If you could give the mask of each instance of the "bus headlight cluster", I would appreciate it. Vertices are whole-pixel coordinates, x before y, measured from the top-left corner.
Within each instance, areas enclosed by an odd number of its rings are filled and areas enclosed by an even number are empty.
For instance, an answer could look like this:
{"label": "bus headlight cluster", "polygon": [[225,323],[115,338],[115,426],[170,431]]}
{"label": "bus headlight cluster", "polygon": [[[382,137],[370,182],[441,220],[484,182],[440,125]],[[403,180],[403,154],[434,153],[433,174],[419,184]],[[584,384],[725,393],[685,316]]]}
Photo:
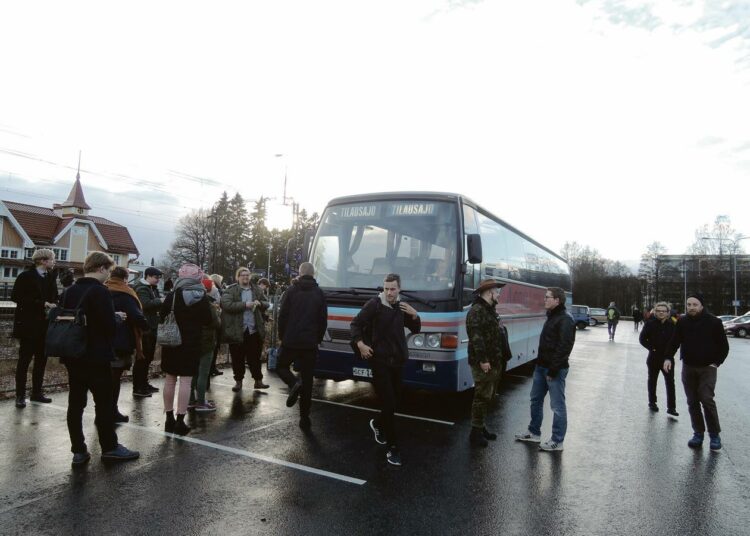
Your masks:
{"label": "bus headlight cluster", "polygon": [[410,339],[410,344],[412,347],[419,348],[435,349],[440,348],[457,348],[458,344],[457,334],[453,333],[426,333],[414,335]]}

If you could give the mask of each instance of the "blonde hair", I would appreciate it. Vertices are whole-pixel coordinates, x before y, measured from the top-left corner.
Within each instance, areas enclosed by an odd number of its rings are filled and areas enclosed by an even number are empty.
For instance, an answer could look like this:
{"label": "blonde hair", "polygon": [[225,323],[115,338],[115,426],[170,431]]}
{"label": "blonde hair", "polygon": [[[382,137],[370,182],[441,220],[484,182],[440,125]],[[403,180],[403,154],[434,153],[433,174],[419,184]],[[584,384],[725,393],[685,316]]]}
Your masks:
{"label": "blonde hair", "polygon": [[252,275],[252,273],[250,269],[246,267],[241,267],[237,269],[235,273],[235,281],[238,281],[239,277],[241,274],[241,273],[246,271],[250,274]]}
{"label": "blonde hair", "polygon": [[664,307],[666,308],[668,313],[671,312],[672,308],[671,304],[662,300],[654,305],[654,310],[659,307]]}
{"label": "blonde hair", "polygon": [[40,265],[43,261],[56,258],[54,252],[50,249],[38,249],[33,253],[31,258],[35,265]]}
{"label": "blonde hair", "polygon": [[92,273],[103,267],[109,268],[115,265],[114,260],[106,253],[98,251],[95,251],[88,254],[84,261],[83,269],[84,273]]}
{"label": "blonde hair", "polygon": [[223,280],[223,276],[219,274],[211,274],[209,277],[212,281],[214,284],[218,286],[222,284]]}

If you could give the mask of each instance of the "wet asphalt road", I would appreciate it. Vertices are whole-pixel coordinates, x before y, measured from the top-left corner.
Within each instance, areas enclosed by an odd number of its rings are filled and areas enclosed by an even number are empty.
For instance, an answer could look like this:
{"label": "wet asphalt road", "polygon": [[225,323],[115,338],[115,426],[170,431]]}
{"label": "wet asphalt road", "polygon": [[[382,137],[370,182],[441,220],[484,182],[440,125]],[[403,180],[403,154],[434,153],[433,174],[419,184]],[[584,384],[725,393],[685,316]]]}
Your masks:
{"label": "wet asphalt road", "polygon": [[[750,534],[750,418],[746,409],[747,383],[750,378],[750,340],[731,340],[729,360],[718,370],[717,401],[723,430],[724,450],[714,454],[706,447],[694,452],[686,447],[691,431],[682,385],[677,384],[679,420],[671,420],[663,410],[655,415],[647,410],[645,354],[628,323],[622,323],[615,343],[609,343],[603,326],[578,332],[567,384],[569,424],[564,453],[546,453],[513,440],[513,433],[524,429],[528,422],[529,373],[510,372],[487,424],[500,435],[487,449],[471,449],[468,444],[470,395],[406,394],[401,413],[434,420],[398,418],[404,466],[390,467],[367,427],[376,403],[368,383],[316,382],[313,407],[313,432],[305,436],[297,426],[297,408],[285,408],[286,389],[273,374],[269,391],[231,393],[231,369],[213,383],[211,396],[220,408],[216,413],[189,417],[193,430],[186,441],[163,434],[161,396],[140,400],[130,398],[130,385],[124,385],[120,409],[131,415],[131,423],[117,429],[121,443],[141,451],[141,460],[113,466],[102,465],[93,422],[93,401],[86,412],[85,429],[92,461],[82,469],[72,469],[65,421],[66,393],[53,394],[53,403],[16,410],[11,399],[0,404],[0,533],[5,534],[223,534],[532,534],[593,535]],[[547,406],[542,436],[548,438],[552,419]],[[665,399],[661,379],[658,388],[660,403]]]}

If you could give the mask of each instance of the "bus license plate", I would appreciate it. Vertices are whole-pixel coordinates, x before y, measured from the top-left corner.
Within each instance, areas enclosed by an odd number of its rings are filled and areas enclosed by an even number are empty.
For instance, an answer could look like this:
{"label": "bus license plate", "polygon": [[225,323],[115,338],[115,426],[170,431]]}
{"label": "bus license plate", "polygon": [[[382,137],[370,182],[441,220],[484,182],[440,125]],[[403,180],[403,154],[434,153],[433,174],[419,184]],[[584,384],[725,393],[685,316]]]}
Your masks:
{"label": "bus license plate", "polygon": [[363,377],[372,378],[372,371],[370,368],[358,367],[353,367],[352,372],[352,376]]}

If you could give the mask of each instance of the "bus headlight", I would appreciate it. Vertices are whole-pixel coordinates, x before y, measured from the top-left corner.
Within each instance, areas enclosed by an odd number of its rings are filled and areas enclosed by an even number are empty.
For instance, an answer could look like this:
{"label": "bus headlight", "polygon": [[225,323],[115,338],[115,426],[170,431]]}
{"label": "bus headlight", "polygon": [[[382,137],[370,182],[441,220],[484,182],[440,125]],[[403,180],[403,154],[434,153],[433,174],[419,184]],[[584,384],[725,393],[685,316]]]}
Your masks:
{"label": "bus headlight", "polygon": [[427,346],[431,348],[440,348],[441,334],[437,333],[431,333],[433,334],[428,334],[426,337]]}
{"label": "bus headlight", "polygon": [[412,340],[412,343],[415,347],[420,348],[424,347],[425,343],[425,339],[424,335],[419,334],[419,335],[414,336]]}

